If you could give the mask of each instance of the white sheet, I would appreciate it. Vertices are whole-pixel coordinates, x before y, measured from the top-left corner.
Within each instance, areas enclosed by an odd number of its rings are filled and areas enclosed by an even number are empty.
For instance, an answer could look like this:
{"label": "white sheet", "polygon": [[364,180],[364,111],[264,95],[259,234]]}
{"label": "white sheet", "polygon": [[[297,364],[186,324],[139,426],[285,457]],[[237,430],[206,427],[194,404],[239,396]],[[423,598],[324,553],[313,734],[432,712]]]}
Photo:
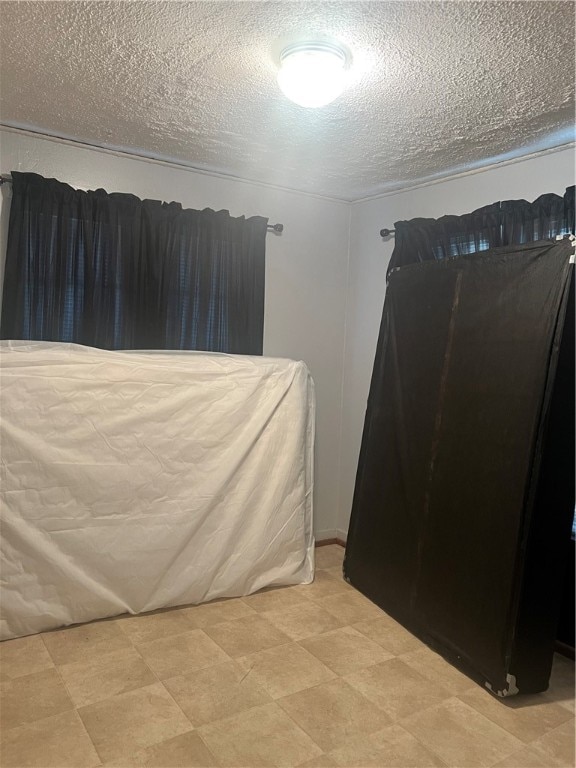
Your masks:
{"label": "white sheet", "polygon": [[313,579],[312,486],[314,411],[313,385],[305,364],[291,360],[193,353],[183,354],[104,351],[77,345],[42,342],[1,342],[2,558],[1,639],[15,637],[92,619],[247,594],[269,585],[308,583]]}

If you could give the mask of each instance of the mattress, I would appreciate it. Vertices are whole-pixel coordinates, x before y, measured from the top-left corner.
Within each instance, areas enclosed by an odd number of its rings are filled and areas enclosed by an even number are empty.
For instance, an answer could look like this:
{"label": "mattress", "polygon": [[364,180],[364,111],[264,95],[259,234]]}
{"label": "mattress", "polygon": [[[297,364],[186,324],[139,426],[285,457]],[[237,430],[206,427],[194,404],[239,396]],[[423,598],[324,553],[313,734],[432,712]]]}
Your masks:
{"label": "mattress", "polygon": [[314,389],[305,363],[273,358],[194,353],[106,351],[65,343],[0,341],[1,379],[2,516],[1,639],[11,638],[94,619],[249,594],[266,586],[309,583],[313,577],[312,491],[313,487]]}

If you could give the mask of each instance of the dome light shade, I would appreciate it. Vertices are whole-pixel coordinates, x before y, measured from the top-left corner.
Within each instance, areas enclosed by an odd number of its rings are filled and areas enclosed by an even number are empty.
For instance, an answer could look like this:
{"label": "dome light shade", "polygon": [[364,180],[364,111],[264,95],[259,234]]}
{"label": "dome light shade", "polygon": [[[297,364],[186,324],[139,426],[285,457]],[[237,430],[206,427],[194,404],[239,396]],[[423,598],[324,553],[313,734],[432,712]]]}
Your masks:
{"label": "dome light shade", "polygon": [[343,91],[346,85],[349,56],[344,48],[336,44],[325,42],[305,42],[290,45],[283,50],[280,56],[280,69],[278,75],[278,83],[282,91],[290,100],[303,107],[316,108],[324,106],[335,100]]}

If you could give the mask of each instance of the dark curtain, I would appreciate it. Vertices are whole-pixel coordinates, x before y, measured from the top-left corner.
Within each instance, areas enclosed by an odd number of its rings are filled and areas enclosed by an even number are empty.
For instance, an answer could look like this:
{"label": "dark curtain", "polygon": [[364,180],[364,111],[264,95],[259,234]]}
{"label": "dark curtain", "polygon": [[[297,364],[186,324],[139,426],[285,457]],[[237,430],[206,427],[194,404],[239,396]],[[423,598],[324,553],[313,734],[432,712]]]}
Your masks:
{"label": "dark curtain", "polygon": [[66,341],[108,349],[188,349],[259,355],[262,351],[264,305],[266,218],[233,218],[225,211],[183,209],[180,204],[139,199],[129,194],[76,190],[66,184],[34,174],[14,172],[3,295],[1,338]]}
{"label": "dark curtain", "polygon": [[545,194],[532,203],[522,200],[498,202],[461,216],[444,216],[438,219],[419,218],[395,223],[395,246],[388,269],[388,274],[395,269],[412,263],[456,257],[486,250],[496,247],[526,244],[574,232],[575,200],[575,186],[567,188],[565,195]]}

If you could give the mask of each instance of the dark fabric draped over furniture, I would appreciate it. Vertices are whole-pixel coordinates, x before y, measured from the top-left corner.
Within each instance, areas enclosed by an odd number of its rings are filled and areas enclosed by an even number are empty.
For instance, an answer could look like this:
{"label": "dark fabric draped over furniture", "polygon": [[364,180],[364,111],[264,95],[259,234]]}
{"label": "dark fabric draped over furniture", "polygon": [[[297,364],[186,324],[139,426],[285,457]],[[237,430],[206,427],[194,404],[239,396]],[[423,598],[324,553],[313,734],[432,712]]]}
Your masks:
{"label": "dark fabric draped over furniture", "polygon": [[531,204],[523,200],[494,203],[466,215],[396,222],[396,236],[366,412],[344,567],[349,582],[460,668],[501,696],[547,689],[560,608],[563,571],[571,541],[569,534],[574,505],[574,270],[571,264],[575,246],[564,236],[574,231],[574,186],[563,196],[545,194]]}
{"label": "dark fabric draped over furniture", "polygon": [[394,269],[413,263],[455,257],[487,250],[491,248],[535,242],[574,232],[575,202],[575,186],[567,188],[564,196],[553,194],[542,195],[532,203],[522,200],[498,202],[483,207],[471,213],[460,216],[447,215],[437,219],[419,218],[395,223],[395,246],[388,269],[388,274]]}
{"label": "dark fabric draped over furniture", "polygon": [[345,578],[365,595],[467,673],[502,696],[546,690],[551,666],[574,499],[574,314],[570,292],[572,243],[565,239],[501,248],[458,258],[431,260],[393,271],[387,289],[363,435],[344,565]]}
{"label": "dark fabric draped over furniture", "polygon": [[129,194],[76,190],[66,184],[34,174],[12,172],[13,185],[3,297],[1,338],[65,341],[109,349],[186,349],[262,355],[265,265],[266,218],[232,218],[227,211],[183,209],[179,203],[142,200]]}

